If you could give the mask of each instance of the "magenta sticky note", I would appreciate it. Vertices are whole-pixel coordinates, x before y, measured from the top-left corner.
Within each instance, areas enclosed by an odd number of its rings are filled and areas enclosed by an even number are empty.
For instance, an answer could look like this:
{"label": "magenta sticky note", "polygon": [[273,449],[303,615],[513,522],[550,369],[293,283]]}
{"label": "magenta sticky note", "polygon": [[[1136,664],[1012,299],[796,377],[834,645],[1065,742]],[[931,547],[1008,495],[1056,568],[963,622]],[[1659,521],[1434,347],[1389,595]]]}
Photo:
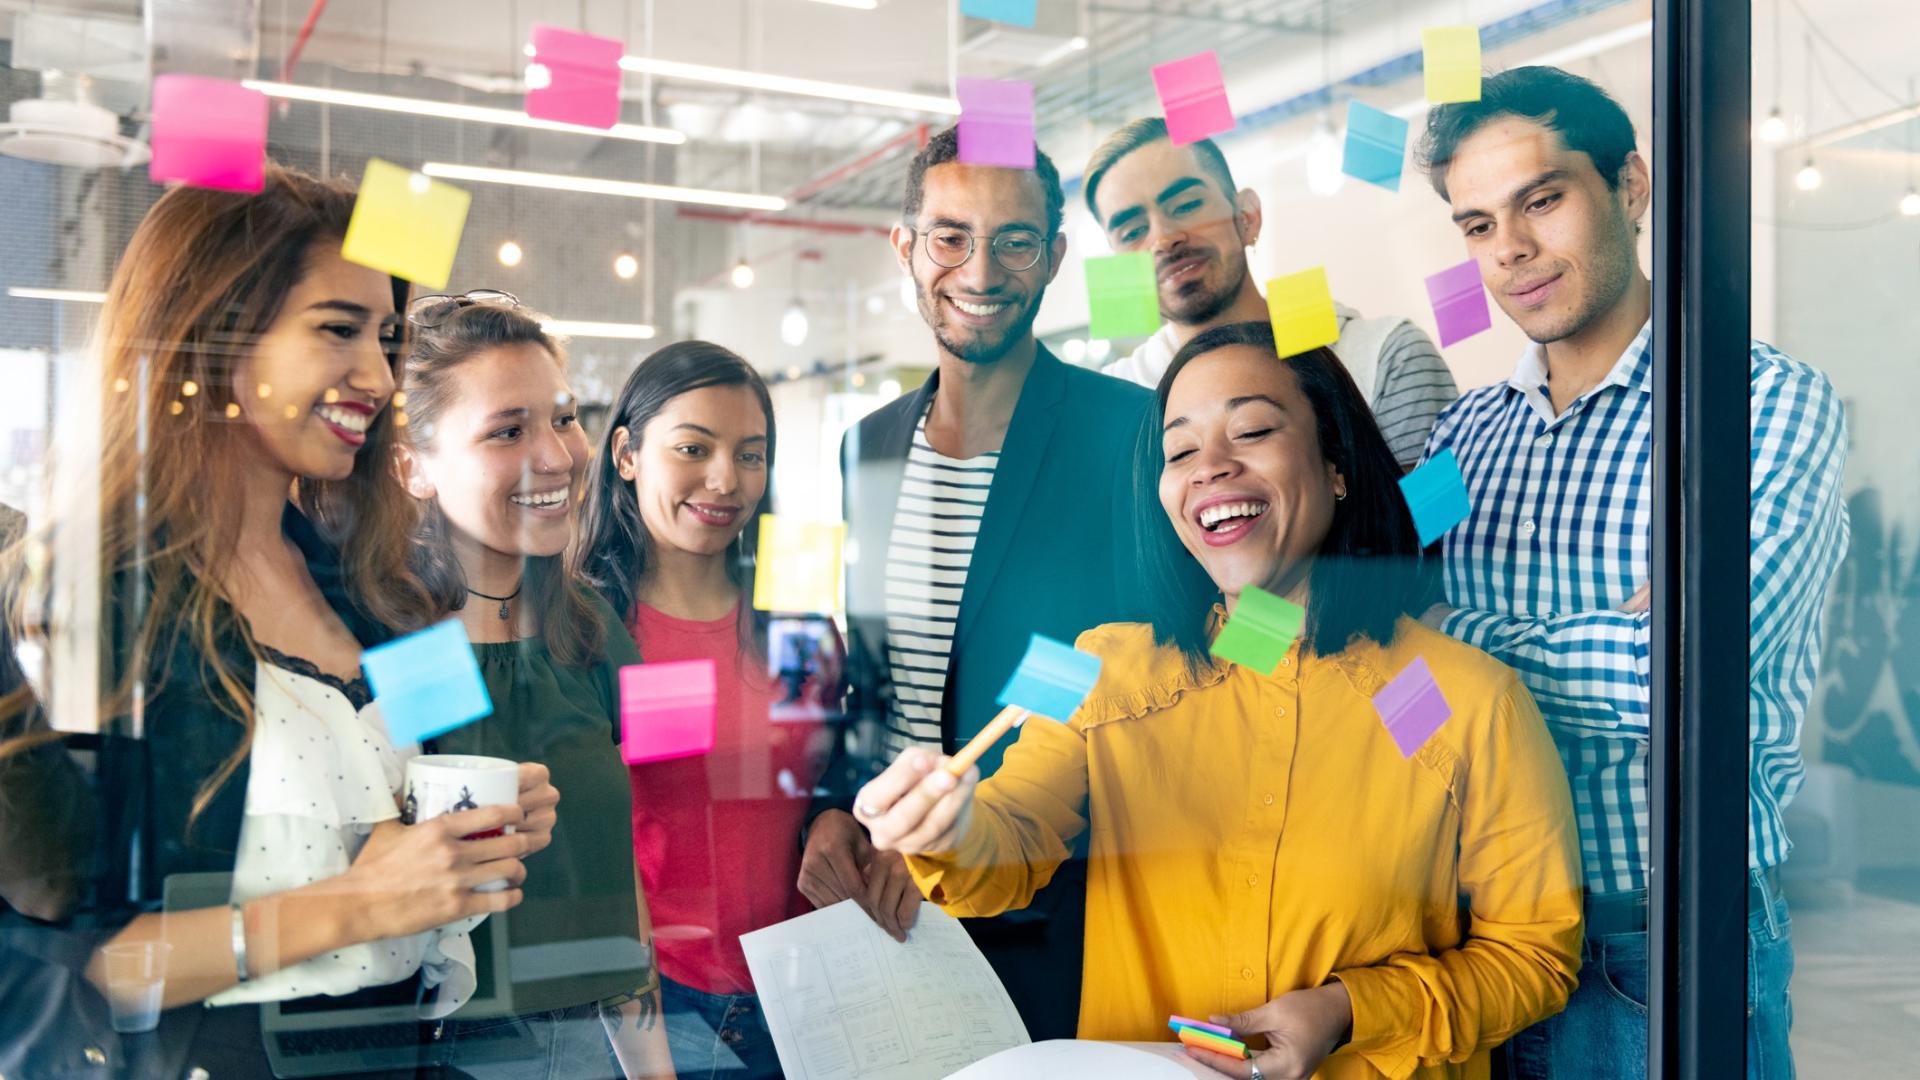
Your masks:
{"label": "magenta sticky note", "polygon": [[241,192],[260,192],[264,185],[269,104],[264,94],[227,80],[187,74],[161,74],[152,83],[149,176],[156,184],[177,181],[198,187]]}
{"label": "magenta sticky note", "polygon": [[1170,140],[1175,145],[1184,145],[1232,129],[1236,123],[1227,99],[1216,52],[1209,50],[1185,58],[1152,67],[1152,75],[1164,112]]}
{"label": "magenta sticky note", "polygon": [[711,659],[634,664],[620,669],[620,692],[622,727],[622,757],[633,764],[704,754],[712,750],[715,737],[716,685],[715,665]]}
{"label": "magenta sticky note", "polygon": [[1403,756],[1410,759],[1427,740],[1450,716],[1450,708],[1433,677],[1424,657],[1418,657],[1373,697],[1373,704]]}
{"label": "magenta sticky note", "polygon": [[1426,286],[1439,330],[1440,345],[1444,347],[1489,329],[1492,325],[1489,307],[1476,261],[1472,259],[1425,278]]}
{"label": "magenta sticky note", "polygon": [[956,82],[956,94],[962,109],[958,125],[958,157],[964,163],[1027,169],[1035,167],[1034,90],[1032,82],[961,77]]}
{"label": "magenta sticky note", "polygon": [[624,50],[622,41],[536,23],[531,28],[525,109],[529,117],[604,129],[612,127],[620,118],[621,69],[618,65]]}

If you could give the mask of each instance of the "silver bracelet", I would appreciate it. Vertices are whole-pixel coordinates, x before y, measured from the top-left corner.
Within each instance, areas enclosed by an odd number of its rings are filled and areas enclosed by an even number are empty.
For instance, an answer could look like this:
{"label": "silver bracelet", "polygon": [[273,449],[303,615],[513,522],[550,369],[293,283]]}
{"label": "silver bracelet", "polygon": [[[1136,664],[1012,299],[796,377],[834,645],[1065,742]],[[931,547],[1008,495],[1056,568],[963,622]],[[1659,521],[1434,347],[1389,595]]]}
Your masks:
{"label": "silver bracelet", "polygon": [[237,982],[244,984],[249,980],[247,957],[246,931],[243,906],[237,903],[231,905],[232,918],[231,927],[232,948],[234,953]]}

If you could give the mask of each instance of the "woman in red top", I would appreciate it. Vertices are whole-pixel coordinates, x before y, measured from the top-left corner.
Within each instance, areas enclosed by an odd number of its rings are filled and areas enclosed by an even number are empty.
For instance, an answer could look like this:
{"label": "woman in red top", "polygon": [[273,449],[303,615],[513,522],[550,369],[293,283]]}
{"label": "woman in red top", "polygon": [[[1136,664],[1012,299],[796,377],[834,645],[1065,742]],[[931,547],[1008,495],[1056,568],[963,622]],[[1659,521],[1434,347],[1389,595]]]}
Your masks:
{"label": "woman in red top", "polygon": [[715,745],[709,754],[632,765],[634,851],[653,918],[671,1051],[679,1077],[779,1078],[778,1060],[738,941],[739,935],[811,910],[796,890],[802,821],[827,748],[821,709],[795,709],[789,688],[810,684],[793,673],[793,650],[784,638],[769,649],[769,617],[751,606],[752,565],[773,462],[776,426],[766,385],[746,361],[716,344],[687,340],[651,354],[629,377],[605,425],[607,436],[593,466],[576,560],[579,572],[625,617],[647,662],[709,659],[716,665],[717,693]]}

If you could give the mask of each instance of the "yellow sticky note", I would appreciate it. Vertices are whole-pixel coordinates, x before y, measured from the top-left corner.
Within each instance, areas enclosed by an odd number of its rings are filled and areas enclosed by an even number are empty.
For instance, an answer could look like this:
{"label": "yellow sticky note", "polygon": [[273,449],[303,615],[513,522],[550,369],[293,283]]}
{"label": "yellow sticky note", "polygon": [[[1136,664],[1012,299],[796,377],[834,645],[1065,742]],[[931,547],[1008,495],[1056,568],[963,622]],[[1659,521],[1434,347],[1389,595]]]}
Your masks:
{"label": "yellow sticky note", "polygon": [[1324,268],[1316,268],[1272,279],[1266,284],[1266,295],[1278,355],[1284,358],[1335,343],[1339,337],[1339,327]]}
{"label": "yellow sticky note", "polygon": [[840,608],[845,523],[808,521],[768,513],[761,521],[757,556],[753,606],[758,610],[793,613],[832,613]]}
{"label": "yellow sticky note", "polygon": [[471,201],[470,193],[375,157],[368,161],[342,248],[343,258],[435,290],[446,288]]}
{"label": "yellow sticky note", "polygon": [[1427,101],[1434,104],[1479,101],[1481,96],[1481,46],[1478,26],[1434,26],[1422,30],[1425,95]]}

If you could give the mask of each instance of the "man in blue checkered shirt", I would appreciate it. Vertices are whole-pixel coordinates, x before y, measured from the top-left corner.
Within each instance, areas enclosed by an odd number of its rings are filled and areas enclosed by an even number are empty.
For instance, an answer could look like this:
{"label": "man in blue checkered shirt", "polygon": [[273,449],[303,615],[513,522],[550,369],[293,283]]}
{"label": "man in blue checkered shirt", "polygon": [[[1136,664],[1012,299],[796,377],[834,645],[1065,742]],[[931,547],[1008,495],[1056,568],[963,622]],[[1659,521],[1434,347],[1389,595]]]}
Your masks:
{"label": "man in blue checkered shirt", "polygon": [[[1440,416],[1427,454],[1455,451],[1474,509],[1445,539],[1447,601],[1426,613],[1425,621],[1500,658],[1521,672],[1549,723],[1572,781],[1585,865],[1587,938],[1579,987],[1562,1013],[1514,1037],[1508,1061],[1521,1080],[1646,1076],[1649,667],[1649,566],[1652,518],[1651,286],[1638,263],[1636,237],[1650,200],[1650,177],[1624,110],[1593,83],[1553,68],[1528,66],[1485,79],[1480,101],[1433,108],[1419,151],[1493,297],[1532,342],[1508,382],[1468,392]],[[1848,540],[1839,483],[1847,444],[1843,412],[1826,377],[1757,341],[1751,345],[1749,971],[1748,1077],[1792,1077],[1787,990],[1793,956],[1775,870],[1790,850],[1780,812],[1802,782],[1798,730],[1814,683],[1822,600]]]}

